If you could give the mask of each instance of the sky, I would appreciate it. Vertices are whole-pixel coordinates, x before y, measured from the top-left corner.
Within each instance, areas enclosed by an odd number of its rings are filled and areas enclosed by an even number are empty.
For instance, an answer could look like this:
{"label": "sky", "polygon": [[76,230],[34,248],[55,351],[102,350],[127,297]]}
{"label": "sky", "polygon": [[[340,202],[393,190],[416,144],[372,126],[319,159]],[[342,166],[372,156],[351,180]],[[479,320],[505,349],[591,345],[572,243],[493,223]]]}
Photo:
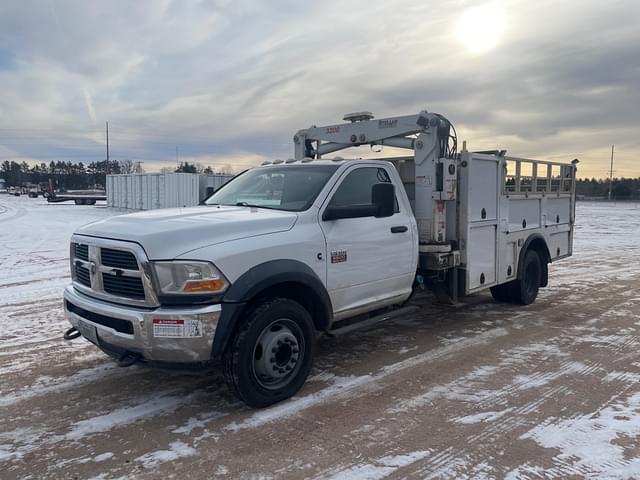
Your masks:
{"label": "sky", "polygon": [[[564,161],[580,158],[579,177],[607,177],[611,148],[615,144],[615,177],[640,177],[640,0],[606,1],[599,0],[419,1],[324,0],[319,2],[218,0],[185,1],[56,1],[4,0],[0,4],[0,161],[47,162],[57,160],[90,162],[105,159],[105,122],[109,122],[110,158],[140,161],[147,172],[176,165],[176,159],[239,171],[268,159],[293,157],[292,135],[302,127],[339,123],[346,112],[368,110],[380,117],[415,114],[424,109],[444,114],[457,128],[459,143],[466,139],[469,150],[506,149],[513,156]],[[362,146],[355,156],[370,155]]]}

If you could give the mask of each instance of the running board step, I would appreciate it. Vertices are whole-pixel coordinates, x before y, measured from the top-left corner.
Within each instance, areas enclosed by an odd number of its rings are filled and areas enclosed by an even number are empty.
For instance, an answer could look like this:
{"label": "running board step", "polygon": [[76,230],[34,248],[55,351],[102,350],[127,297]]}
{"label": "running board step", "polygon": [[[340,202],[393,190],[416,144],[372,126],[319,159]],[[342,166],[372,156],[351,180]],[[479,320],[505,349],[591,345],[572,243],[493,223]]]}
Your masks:
{"label": "running board step", "polygon": [[332,330],[326,333],[330,337],[334,337],[341,336],[354,331],[370,327],[380,322],[388,320],[410,313],[416,312],[420,310],[420,307],[416,305],[408,305],[370,318]]}

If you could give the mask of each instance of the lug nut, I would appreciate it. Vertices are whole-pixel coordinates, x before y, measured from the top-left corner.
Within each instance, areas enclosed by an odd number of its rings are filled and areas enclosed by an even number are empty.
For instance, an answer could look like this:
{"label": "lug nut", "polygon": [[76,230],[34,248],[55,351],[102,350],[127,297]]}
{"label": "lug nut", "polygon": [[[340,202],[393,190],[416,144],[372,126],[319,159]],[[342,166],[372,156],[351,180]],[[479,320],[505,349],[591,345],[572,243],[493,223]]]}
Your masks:
{"label": "lug nut", "polygon": [[275,353],[277,352],[277,348],[275,347],[273,347],[271,351],[273,352],[271,353]]}
{"label": "lug nut", "polygon": [[292,366],[290,365],[288,365],[285,367],[287,371],[290,371],[292,368]]}

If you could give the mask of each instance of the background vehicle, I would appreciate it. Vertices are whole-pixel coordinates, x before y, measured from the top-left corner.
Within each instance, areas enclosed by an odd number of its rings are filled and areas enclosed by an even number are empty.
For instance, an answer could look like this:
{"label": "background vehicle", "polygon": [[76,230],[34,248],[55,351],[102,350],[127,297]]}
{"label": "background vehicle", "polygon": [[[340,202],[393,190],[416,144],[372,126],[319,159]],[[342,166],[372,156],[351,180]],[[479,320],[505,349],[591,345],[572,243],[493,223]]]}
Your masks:
{"label": "background vehicle", "polygon": [[95,205],[96,201],[101,200],[106,200],[106,192],[103,190],[75,190],[73,191],[67,191],[63,193],[49,192],[47,196],[47,201],[50,203],[58,203],[68,201],[72,201],[77,205]]}
{"label": "background vehicle", "polygon": [[[265,406],[295,394],[306,379],[312,363],[316,334],[341,327],[343,321],[374,320],[400,308],[419,287],[430,287],[441,302],[457,303],[459,297],[490,289],[495,299],[527,305],[535,300],[539,288],[546,286],[548,263],[572,255],[576,165],[507,157],[504,152],[458,152],[455,131],[446,117],[424,111],[414,115],[376,120],[366,112],[345,116],[346,123],[302,130],[294,136],[295,159],[271,161],[237,176],[208,199],[205,206],[140,213],[117,217],[80,228],[72,238],[71,253],[72,285],[65,290],[65,313],[72,325],[65,338],[83,335],[125,366],[141,360],[159,364],[202,365],[221,360],[229,387],[250,406]],[[322,155],[359,145],[388,145],[412,151],[411,156],[366,160],[322,159]]]}

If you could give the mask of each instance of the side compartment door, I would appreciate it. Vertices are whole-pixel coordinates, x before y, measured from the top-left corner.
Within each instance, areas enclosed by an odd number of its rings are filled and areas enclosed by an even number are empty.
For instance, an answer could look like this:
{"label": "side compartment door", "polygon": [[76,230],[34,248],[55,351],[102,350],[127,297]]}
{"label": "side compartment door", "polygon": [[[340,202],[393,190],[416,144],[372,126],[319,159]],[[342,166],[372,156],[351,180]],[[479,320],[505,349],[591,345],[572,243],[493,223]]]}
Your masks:
{"label": "side compartment door", "polygon": [[363,306],[376,305],[400,295],[409,294],[415,274],[414,241],[410,212],[398,205],[396,191],[396,207],[392,216],[384,217],[373,217],[347,218],[323,221],[322,216],[327,206],[364,206],[372,203],[372,186],[378,183],[392,183],[387,167],[367,166],[355,166],[346,172],[328,197],[328,201],[320,211],[320,223],[327,244],[327,286],[337,319],[348,314],[353,310]]}
{"label": "side compartment door", "polygon": [[464,236],[463,243],[462,262],[466,272],[466,294],[483,290],[497,283],[498,246],[499,202],[501,187],[500,159],[494,155],[476,154],[466,154],[464,159],[468,164],[461,180],[460,198],[461,210],[461,221],[460,230]]}

